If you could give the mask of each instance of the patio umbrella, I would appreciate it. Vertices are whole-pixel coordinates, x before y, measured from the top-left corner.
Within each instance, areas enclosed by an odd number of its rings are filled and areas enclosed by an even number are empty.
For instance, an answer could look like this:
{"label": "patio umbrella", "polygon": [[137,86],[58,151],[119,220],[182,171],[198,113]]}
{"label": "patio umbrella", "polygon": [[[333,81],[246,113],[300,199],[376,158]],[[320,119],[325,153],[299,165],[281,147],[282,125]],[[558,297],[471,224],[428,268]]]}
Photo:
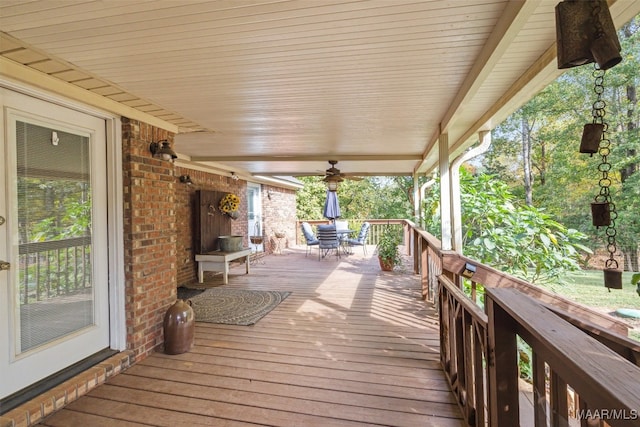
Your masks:
{"label": "patio umbrella", "polygon": [[336,192],[334,192],[327,190],[327,194],[324,207],[323,213],[324,217],[333,220],[341,216],[339,203]]}

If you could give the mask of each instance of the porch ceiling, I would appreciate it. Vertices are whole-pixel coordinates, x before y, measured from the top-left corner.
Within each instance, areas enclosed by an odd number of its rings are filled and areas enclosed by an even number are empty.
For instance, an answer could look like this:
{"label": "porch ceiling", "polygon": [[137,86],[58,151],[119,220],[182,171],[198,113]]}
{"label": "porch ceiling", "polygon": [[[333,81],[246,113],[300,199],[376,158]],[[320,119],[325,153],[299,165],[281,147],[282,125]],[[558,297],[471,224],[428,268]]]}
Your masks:
{"label": "porch ceiling", "polygon": [[[221,0],[95,1],[5,0],[0,3],[0,50],[2,71],[14,79],[28,79],[19,71],[27,67],[104,97],[134,111],[147,113],[178,129],[174,147],[181,159],[249,175],[285,175],[322,174],[329,166],[326,160],[337,159],[341,171],[355,175],[372,175],[425,173],[438,164],[437,138],[441,131],[448,133],[450,156],[455,156],[477,140],[477,131],[490,129],[558,75],[555,59],[555,0],[504,1],[496,0],[382,0],[360,1],[328,0]],[[640,0],[609,1],[617,28],[640,12]]]}

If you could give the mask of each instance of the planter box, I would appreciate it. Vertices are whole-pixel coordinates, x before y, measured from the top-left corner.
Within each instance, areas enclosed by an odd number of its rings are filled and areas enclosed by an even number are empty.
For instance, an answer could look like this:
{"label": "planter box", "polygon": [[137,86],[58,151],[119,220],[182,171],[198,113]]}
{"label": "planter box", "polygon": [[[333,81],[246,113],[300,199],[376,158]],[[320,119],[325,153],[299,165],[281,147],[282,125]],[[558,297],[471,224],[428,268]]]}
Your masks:
{"label": "planter box", "polygon": [[219,250],[223,252],[234,252],[239,251],[243,249],[243,236],[236,236],[232,235],[230,236],[219,236],[218,238],[219,246]]}

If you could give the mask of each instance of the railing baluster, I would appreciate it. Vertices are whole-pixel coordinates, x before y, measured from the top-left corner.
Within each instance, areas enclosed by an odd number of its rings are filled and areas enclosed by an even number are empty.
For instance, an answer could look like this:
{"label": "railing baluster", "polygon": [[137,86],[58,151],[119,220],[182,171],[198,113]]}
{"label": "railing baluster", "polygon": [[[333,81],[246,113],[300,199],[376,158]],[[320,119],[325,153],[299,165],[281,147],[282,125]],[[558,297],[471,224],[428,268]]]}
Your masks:
{"label": "railing baluster", "polygon": [[485,387],[486,381],[486,361],[485,357],[486,351],[486,330],[485,326],[475,319],[473,322],[473,365],[473,376],[475,384],[474,396],[475,418],[475,426],[487,426],[488,422],[486,416],[485,400],[486,392]]}
{"label": "railing baluster", "polygon": [[473,331],[473,321],[471,316],[466,310],[462,310],[462,329],[463,337],[462,341],[464,346],[463,353],[464,353],[463,368],[461,375],[464,379],[463,384],[464,396],[463,396],[466,413],[466,417],[470,422],[471,424],[475,424],[474,378],[474,374],[473,363],[474,359],[473,344],[473,340],[474,336]]}
{"label": "railing baluster", "polygon": [[502,427],[519,426],[519,411],[518,376],[516,331],[515,322],[507,313],[490,298],[485,301],[487,314],[489,319],[488,328],[489,362],[488,366],[489,380],[489,389],[491,390],[490,417],[493,426]]}
{"label": "railing baluster", "polygon": [[25,266],[24,273],[23,273],[24,295],[24,299],[23,304],[27,304],[29,303],[28,299],[28,295],[29,273],[29,268],[28,255],[23,255],[19,257],[21,264]]}
{"label": "railing baluster", "polygon": [[550,381],[550,390],[551,416],[552,420],[551,425],[554,427],[568,427],[568,416],[567,393],[567,384],[555,371],[551,370]]}
{"label": "railing baluster", "polygon": [[465,408],[467,399],[466,392],[466,379],[465,364],[466,352],[464,328],[464,322],[462,308],[460,305],[456,305],[454,322],[453,337],[455,341],[455,353],[454,351],[456,371],[455,374],[457,380],[458,398],[460,404]]}
{"label": "railing baluster", "polygon": [[35,253],[35,261],[37,265],[38,272],[37,277],[39,282],[41,281],[45,283],[45,286],[51,287],[51,277],[50,273],[51,271],[50,267],[51,261],[51,257],[50,250],[47,250],[42,253],[39,252]]}
{"label": "railing baluster", "polygon": [[441,362],[444,370],[446,371],[447,375],[450,375],[450,352],[451,348],[449,344],[449,331],[448,333],[449,325],[449,295],[444,289],[439,296],[439,308],[441,321],[440,322],[440,332],[441,354]]}
{"label": "railing baluster", "polygon": [[549,422],[547,410],[547,396],[546,392],[547,388],[546,371],[546,365],[543,359],[532,349],[532,373],[533,383],[534,413],[534,427],[547,427]]}
{"label": "railing baluster", "polygon": [[73,264],[73,273],[74,271],[73,277],[74,285],[74,289],[77,290],[79,286],[78,275],[78,266],[77,259],[78,247],[74,245],[73,250],[73,260],[72,258]]}
{"label": "railing baluster", "polygon": [[422,293],[423,299],[432,302],[434,301],[434,297],[429,284],[429,273],[428,252],[428,248],[426,245],[422,244],[422,240],[420,240],[420,267],[421,283]]}

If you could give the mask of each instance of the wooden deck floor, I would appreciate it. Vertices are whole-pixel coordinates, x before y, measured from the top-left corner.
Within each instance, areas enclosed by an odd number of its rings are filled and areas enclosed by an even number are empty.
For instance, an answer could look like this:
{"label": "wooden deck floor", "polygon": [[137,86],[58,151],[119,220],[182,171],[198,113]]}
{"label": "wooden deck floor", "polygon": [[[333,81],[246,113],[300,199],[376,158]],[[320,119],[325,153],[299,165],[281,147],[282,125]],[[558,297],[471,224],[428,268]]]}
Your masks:
{"label": "wooden deck floor", "polygon": [[[316,252],[306,258],[303,249],[287,249],[284,254],[265,257],[265,264],[252,265],[251,275],[244,275],[244,267],[233,267],[229,287],[291,291],[291,295],[274,310],[253,326],[234,326],[200,323],[196,327],[196,345],[191,352],[173,356],[155,353],[45,420],[41,425],[50,426],[228,426],[253,425],[286,426],[340,426],[363,425],[403,426],[463,426],[460,411],[451,394],[440,366],[437,317],[420,296],[418,277],[406,272],[382,273],[374,259],[362,257],[362,249],[338,262],[335,257],[318,261]],[[213,277],[204,282],[206,286],[219,286],[221,278]]]}

